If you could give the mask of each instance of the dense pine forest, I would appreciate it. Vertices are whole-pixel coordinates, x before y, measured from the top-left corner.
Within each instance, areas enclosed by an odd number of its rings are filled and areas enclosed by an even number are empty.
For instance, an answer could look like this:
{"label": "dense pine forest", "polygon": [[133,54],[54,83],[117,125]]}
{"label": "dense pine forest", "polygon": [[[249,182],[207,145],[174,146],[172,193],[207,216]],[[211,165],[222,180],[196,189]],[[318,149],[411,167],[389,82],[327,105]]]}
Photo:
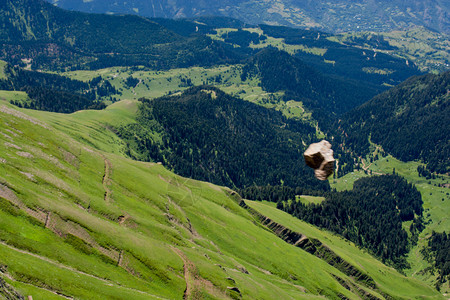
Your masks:
{"label": "dense pine forest", "polygon": [[235,188],[240,188],[254,185],[284,185],[292,187],[306,187],[323,190],[329,189],[328,185],[317,181],[311,175],[313,171],[304,166],[302,153],[305,149],[303,143],[307,144],[315,138],[315,129],[309,125],[298,121],[285,118],[280,112],[262,107],[255,104],[232,97],[215,88],[203,86],[190,89],[179,96],[165,97],[153,100],[141,99],[142,103],[139,112],[138,123],[117,129],[118,133],[128,144],[130,157],[148,161],[159,161],[181,175]]}

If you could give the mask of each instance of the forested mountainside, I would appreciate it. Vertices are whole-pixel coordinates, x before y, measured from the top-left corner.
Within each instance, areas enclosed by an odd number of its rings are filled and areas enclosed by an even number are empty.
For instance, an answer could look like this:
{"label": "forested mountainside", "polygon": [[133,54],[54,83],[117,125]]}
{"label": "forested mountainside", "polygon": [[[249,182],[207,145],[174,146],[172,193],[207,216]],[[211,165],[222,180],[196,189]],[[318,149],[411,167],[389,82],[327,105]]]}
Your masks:
{"label": "forested mountainside", "polygon": [[384,53],[398,48],[390,45],[381,35],[374,35],[364,39],[362,37],[353,44],[349,43],[345,44],[338,42],[340,36],[318,31],[306,30],[281,26],[260,25],[259,27],[267,36],[283,39],[289,50],[289,46],[294,47],[305,47],[305,51],[297,51],[295,55],[315,68],[327,74],[342,78],[347,81],[351,80],[364,82],[368,88],[382,88],[388,86],[395,85],[403,81],[410,76],[419,74],[417,68],[412,61]]}
{"label": "forested mountainside", "polygon": [[7,0],[0,8],[3,12],[0,16],[3,25],[0,30],[1,56],[11,62],[19,63],[21,59],[30,59],[35,66],[58,69],[64,69],[70,66],[77,68],[97,68],[116,65],[145,65],[157,68],[165,68],[196,65],[207,65],[230,62],[234,62],[239,56],[234,52],[204,36],[189,38],[183,37],[148,19],[136,16],[114,16],[98,14],[88,14],[63,10],[52,5],[42,0],[27,0],[23,1]]}
{"label": "forested mountainside", "polygon": [[311,176],[312,172],[303,162],[302,154],[306,145],[315,139],[315,128],[302,122],[286,118],[279,112],[230,96],[215,88],[206,86],[200,86],[188,90],[181,94],[152,100],[143,99],[139,111],[138,123],[118,128],[118,135],[127,142],[129,155],[134,158],[147,161],[161,162],[169,168],[181,175],[235,188],[240,188],[255,185],[284,185],[313,190],[329,190],[329,185],[318,181]]}
{"label": "forested mountainside", "polygon": [[[401,269],[407,268],[406,256],[413,245],[417,243],[418,236],[424,227],[422,218],[423,206],[422,197],[415,187],[398,175],[385,175],[359,179],[355,182],[352,190],[343,192],[333,192],[326,195],[324,201],[319,204],[305,204],[300,201],[278,202],[277,207],[307,222],[339,234],[358,245],[367,249],[377,257]],[[409,227],[403,229],[402,222],[413,221]]]}
{"label": "forested mountainside", "polygon": [[358,45],[368,50],[376,50],[413,61],[422,71],[431,72],[442,72],[450,70],[450,39],[448,34],[438,32],[426,27],[416,27],[401,31],[379,32],[361,32],[357,33],[353,32],[335,35],[335,39],[347,45]]}
{"label": "forested mountainside", "polygon": [[317,1],[285,0],[266,1],[258,0],[230,0],[211,3],[198,0],[194,1],[180,0],[173,1],[163,0],[144,1],[144,0],[121,1],[94,0],[90,1],[74,0],[48,0],[48,1],[66,9],[100,13],[135,14],[150,17],[162,17],[169,18],[211,15],[229,16],[251,24],[259,24],[263,23],[314,28],[335,32],[362,31],[384,31],[405,28],[415,25],[426,26],[442,32],[450,33],[449,13],[450,5],[444,0],[386,1],[375,1],[365,0],[356,2],[343,0],[335,1]]}
{"label": "forested mountainside", "polygon": [[368,154],[371,142],[382,146],[384,150],[403,161],[420,160],[426,163],[429,170],[433,172],[445,173],[450,171],[450,146],[448,134],[450,130],[450,71],[438,75],[429,74],[412,78],[392,89],[375,97],[371,100],[343,116],[341,120],[335,125],[337,129],[335,137],[337,142],[361,155]]}

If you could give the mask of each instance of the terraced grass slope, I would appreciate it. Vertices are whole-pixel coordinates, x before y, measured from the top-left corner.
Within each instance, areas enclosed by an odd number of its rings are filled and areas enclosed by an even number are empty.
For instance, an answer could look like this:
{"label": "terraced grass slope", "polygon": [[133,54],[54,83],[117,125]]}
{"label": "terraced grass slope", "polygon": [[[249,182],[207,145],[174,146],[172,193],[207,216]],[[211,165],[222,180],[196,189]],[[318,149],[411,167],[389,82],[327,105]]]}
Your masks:
{"label": "terraced grass slope", "polygon": [[[246,209],[240,206],[238,197],[228,189],[176,176],[160,165],[129,160],[121,155],[121,143],[108,128],[108,122],[133,122],[134,102],[119,102],[104,111],[84,111],[69,115],[18,109],[0,100],[0,263],[1,293],[6,285],[23,295],[32,295],[34,299],[202,299],[226,299],[230,298],[259,299],[340,298],[357,299],[363,295],[385,299],[389,295],[402,298],[441,298],[436,291],[416,281],[406,278],[350,245],[340,240],[339,247],[330,242],[330,248],[372,279],[374,284],[366,284],[320,258],[285,242],[264,226]],[[331,235],[319,232],[324,240],[335,240]],[[270,207],[267,212],[280,213]]]}

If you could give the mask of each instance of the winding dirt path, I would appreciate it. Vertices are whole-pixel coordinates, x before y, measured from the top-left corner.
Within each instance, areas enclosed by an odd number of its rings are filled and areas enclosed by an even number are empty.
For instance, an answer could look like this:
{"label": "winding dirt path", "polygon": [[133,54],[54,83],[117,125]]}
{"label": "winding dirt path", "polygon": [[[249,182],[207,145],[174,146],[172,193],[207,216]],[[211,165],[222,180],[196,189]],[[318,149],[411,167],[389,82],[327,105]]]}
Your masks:
{"label": "winding dirt path", "polygon": [[104,197],[105,202],[110,203],[112,202],[112,197],[111,199],[112,192],[109,187],[110,183],[111,185],[111,179],[110,181],[112,170],[112,165],[109,159],[108,159],[102,154],[100,155],[103,157],[105,168],[102,182],[104,190],[105,190]]}
{"label": "winding dirt path", "polygon": [[213,283],[201,277],[194,263],[188,259],[184,253],[179,249],[172,246],[171,248],[182,260],[184,264],[184,275],[186,284],[186,288],[183,297],[186,300],[191,299],[192,295],[195,298],[196,291],[200,291],[203,289],[207,291],[211,295],[215,298],[222,299],[229,299],[225,292],[216,287]]}
{"label": "winding dirt path", "polygon": [[139,81],[136,85],[136,86],[132,88],[132,93],[136,96],[137,95],[136,90],[137,87],[142,83],[142,79],[139,79]]}
{"label": "winding dirt path", "polygon": [[190,261],[187,258],[182,251],[176,248],[172,247],[171,249],[182,259],[184,266],[184,276],[186,284],[186,288],[183,297],[183,299],[189,299],[194,289],[193,285],[194,279],[195,276],[192,273],[194,267],[195,269],[195,265]]}
{"label": "winding dirt path", "polygon": [[[364,171],[368,171],[370,167],[373,163],[371,161],[367,166],[364,159],[360,156],[357,157],[360,159],[360,160],[362,164],[362,166],[361,166]],[[377,175],[383,175],[383,173],[377,172],[372,171],[372,174]]]}

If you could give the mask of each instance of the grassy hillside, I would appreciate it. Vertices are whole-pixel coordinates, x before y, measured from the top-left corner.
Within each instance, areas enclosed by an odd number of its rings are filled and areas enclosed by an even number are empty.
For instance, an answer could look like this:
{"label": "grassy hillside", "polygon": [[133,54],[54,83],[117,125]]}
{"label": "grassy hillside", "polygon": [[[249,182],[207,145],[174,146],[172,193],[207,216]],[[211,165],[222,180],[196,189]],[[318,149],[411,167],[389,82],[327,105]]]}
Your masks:
{"label": "grassy hillside", "polygon": [[[136,108],[135,102],[119,102],[102,111],[84,111],[69,115],[16,109],[4,101],[0,101],[0,192],[0,277],[24,295],[32,295],[34,299],[58,299],[66,297],[81,299],[168,299],[229,298],[290,299],[327,297],[357,299],[355,291],[346,289],[336,278],[361,286],[355,280],[317,257],[286,243],[255,221],[250,213],[240,206],[229,190],[209,184],[179,177],[164,169],[161,165],[132,161],[120,155],[121,144],[107,128],[107,124],[121,117],[124,122],[133,122],[133,112]],[[394,271],[369,258],[370,263],[353,259],[353,263],[373,270],[378,290],[372,291],[367,287],[360,287],[375,296],[382,297],[379,291],[405,298],[416,298],[421,295],[438,299],[439,294],[427,287],[403,277]],[[349,246],[352,252],[365,257],[361,251]],[[393,289],[393,282],[401,286]]]}

